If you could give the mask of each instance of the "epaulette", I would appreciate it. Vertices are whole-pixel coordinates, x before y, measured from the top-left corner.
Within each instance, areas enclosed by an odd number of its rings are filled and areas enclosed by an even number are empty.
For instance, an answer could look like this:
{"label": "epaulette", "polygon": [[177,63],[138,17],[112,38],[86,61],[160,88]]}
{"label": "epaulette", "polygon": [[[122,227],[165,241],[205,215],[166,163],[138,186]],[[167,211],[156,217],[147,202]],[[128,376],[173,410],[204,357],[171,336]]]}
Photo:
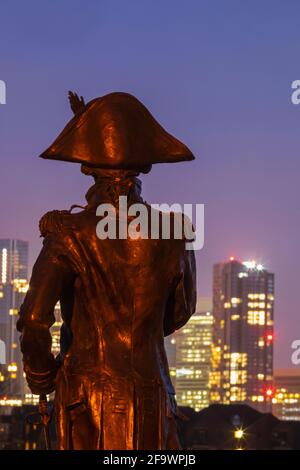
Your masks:
{"label": "epaulette", "polygon": [[66,210],[61,211],[57,210],[53,210],[43,215],[39,222],[39,228],[41,236],[44,237],[50,233],[54,233],[61,232],[63,228],[64,224],[64,220],[66,215],[70,215],[70,212]]}

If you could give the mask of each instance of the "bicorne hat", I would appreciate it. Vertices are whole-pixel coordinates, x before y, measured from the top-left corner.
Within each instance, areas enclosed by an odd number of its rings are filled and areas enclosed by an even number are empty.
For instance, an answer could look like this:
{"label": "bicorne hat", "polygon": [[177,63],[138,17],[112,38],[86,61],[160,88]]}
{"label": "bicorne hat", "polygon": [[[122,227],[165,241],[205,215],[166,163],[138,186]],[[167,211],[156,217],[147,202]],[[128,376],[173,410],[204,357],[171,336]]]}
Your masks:
{"label": "bicorne hat", "polygon": [[164,130],[142,103],[132,95],[125,93],[115,92],[93,100],[83,107],[81,111],[76,114],[53,143],[40,157],[47,159],[74,162],[97,168],[124,169],[133,169],[142,171],[156,163],[170,163],[191,160],[195,159],[192,153],[184,144]]}

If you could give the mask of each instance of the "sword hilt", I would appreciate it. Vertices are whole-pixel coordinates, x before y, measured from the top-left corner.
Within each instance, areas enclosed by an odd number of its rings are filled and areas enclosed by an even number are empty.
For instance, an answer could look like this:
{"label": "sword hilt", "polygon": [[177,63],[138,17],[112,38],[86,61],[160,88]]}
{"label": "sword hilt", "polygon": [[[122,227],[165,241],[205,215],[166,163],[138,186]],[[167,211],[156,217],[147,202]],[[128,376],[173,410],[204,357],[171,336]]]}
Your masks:
{"label": "sword hilt", "polygon": [[49,409],[49,406],[46,394],[40,394],[39,399],[39,406],[38,406],[40,417],[41,415],[44,434],[46,450],[51,450],[51,441],[50,437],[49,426],[51,419],[51,413]]}

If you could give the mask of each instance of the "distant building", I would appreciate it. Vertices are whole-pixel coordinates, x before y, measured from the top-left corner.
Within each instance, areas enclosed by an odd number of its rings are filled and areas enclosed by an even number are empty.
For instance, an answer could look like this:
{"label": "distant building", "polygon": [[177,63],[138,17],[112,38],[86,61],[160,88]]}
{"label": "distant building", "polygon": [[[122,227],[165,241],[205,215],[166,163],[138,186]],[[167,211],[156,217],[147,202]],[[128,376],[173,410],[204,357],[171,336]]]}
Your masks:
{"label": "distant building", "polygon": [[181,441],[183,449],[196,450],[272,450],[300,450],[300,423],[281,421],[269,413],[262,413],[247,405],[219,405],[213,404],[197,413],[190,408],[182,407],[180,409],[181,413],[187,418],[179,421],[179,426]]}
{"label": "distant building", "polygon": [[[22,405],[22,402],[17,400],[7,400],[3,402],[0,398],[0,450],[41,450],[45,448],[42,426],[33,425],[28,422],[27,418],[34,413],[37,414],[36,407],[31,405]],[[53,423],[51,423],[51,438],[53,433]]]}
{"label": "distant building", "polygon": [[170,375],[172,383],[175,389],[176,389],[176,340],[177,334],[176,332],[166,337],[164,343],[168,361]]}
{"label": "distant building", "polygon": [[16,329],[16,323],[19,308],[23,301],[28,289],[28,242],[12,239],[0,239],[0,339],[5,342],[6,350],[6,366],[1,366],[0,381],[0,394],[10,397],[21,398],[24,393],[24,385],[22,361],[19,342],[19,336]]}
{"label": "distant building", "polygon": [[274,384],[275,391],[273,401],[273,414],[281,420],[290,421],[300,421],[300,374],[298,369],[287,369],[283,370],[279,370],[275,371]]}
{"label": "distant building", "polygon": [[274,275],[266,270],[263,266],[254,261],[240,262],[231,257],[228,262],[216,264],[214,268],[213,283],[213,311],[214,323],[212,359],[213,365],[211,380],[211,402],[227,404],[234,403],[248,403],[262,411],[270,411],[274,394],[273,381],[274,299]]}
{"label": "distant building", "polygon": [[210,312],[195,313],[184,327],[177,331],[175,335],[176,345],[176,397],[179,405],[183,405],[190,406],[197,411],[201,410],[209,405],[209,382],[211,367],[212,323],[213,325],[213,318]]}
{"label": "distant building", "polygon": [[[168,360],[170,374],[173,385],[176,390],[176,375],[177,375],[176,371],[177,365],[177,339],[179,334],[181,330],[180,330],[165,338],[165,348]],[[198,312],[207,312],[211,311],[212,303],[212,299],[208,297],[199,297],[197,301],[197,305],[196,310]],[[200,346],[201,339],[199,335],[198,343],[199,348]],[[178,360],[181,360],[180,355],[178,355]],[[211,354],[211,351],[208,353]]]}
{"label": "distant building", "polygon": [[60,352],[60,336],[62,323],[61,312],[60,303],[57,303],[55,307],[54,313],[55,317],[55,322],[52,326],[50,330],[50,331],[52,338],[52,345],[51,350],[54,356],[56,357]]}
{"label": "distant building", "polygon": [[[50,331],[52,337],[52,341],[51,350],[55,358],[60,352],[60,336],[62,323],[60,303],[57,303],[54,310],[55,319],[55,323],[51,326]],[[29,405],[37,405],[39,400],[39,396],[32,394],[26,382],[25,385],[25,397],[24,404]],[[54,394],[49,397],[54,399]]]}

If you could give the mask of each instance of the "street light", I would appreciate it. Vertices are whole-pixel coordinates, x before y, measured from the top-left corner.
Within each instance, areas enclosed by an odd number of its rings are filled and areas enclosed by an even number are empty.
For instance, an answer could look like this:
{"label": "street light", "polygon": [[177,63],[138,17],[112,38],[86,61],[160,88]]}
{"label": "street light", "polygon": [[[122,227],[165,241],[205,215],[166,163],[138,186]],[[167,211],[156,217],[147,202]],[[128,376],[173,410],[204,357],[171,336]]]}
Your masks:
{"label": "street light", "polygon": [[243,429],[236,429],[234,432],[234,437],[239,440],[240,438],[241,440],[244,436],[244,432]]}

